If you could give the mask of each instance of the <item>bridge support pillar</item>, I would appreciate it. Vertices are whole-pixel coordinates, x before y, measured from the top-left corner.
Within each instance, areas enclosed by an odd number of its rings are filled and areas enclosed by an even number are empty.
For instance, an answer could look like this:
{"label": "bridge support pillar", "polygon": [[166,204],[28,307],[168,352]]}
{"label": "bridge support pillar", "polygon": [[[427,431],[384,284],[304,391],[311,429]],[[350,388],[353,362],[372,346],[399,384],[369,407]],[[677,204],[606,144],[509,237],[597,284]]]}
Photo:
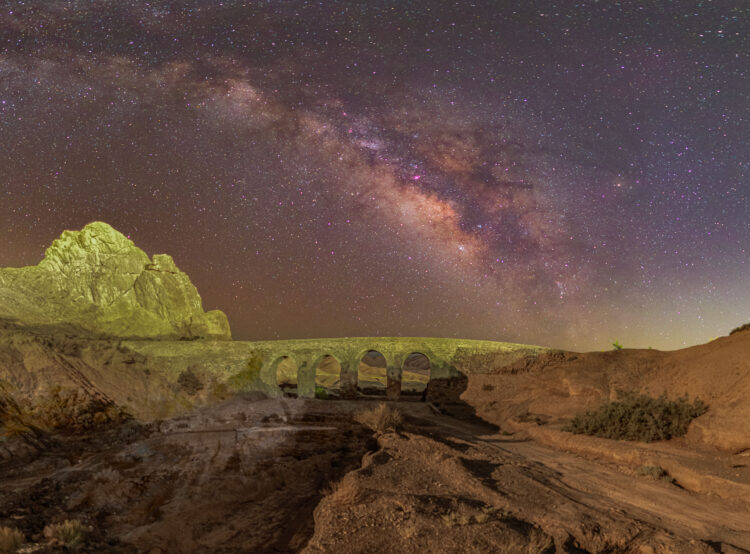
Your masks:
{"label": "bridge support pillar", "polygon": [[355,365],[348,361],[342,360],[340,362],[341,369],[340,372],[340,390],[341,398],[348,399],[353,399],[357,397],[357,377],[358,363]]}
{"label": "bridge support pillar", "polygon": [[401,392],[402,368],[400,366],[387,366],[387,378],[386,395],[388,400],[394,401],[399,399]]}
{"label": "bridge support pillar", "polygon": [[316,369],[313,365],[310,360],[300,360],[298,370],[298,397],[303,398],[315,398],[315,373]]}

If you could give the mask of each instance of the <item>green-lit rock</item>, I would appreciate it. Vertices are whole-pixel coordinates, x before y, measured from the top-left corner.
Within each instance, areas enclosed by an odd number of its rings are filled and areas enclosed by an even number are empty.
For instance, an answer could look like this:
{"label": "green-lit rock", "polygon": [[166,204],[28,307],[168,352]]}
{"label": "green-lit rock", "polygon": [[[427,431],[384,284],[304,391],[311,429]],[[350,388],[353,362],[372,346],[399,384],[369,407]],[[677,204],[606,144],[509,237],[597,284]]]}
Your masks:
{"label": "green-lit rock", "polygon": [[128,238],[105,223],[93,222],[80,231],[65,231],[47,250],[44,259],[36,266],[0,269],[0,317],[13,319],[27,326],[62,326],[69,331],[99,336],[172,339],[178,338],[232,340],[227,317],[217,310],[204,313],[200,296],[188,276],[177,268],[172,258],[165,254],[155,255],[152,260]]}

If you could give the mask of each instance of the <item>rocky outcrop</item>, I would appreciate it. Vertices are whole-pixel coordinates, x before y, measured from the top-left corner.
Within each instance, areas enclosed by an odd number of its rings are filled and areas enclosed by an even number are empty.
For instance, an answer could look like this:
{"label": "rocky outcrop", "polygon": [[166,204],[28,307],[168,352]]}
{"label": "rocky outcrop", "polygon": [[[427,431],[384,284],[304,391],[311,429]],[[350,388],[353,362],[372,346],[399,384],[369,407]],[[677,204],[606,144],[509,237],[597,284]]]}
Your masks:
{"label": "rocky outcrop", "polygon": [[69,333],[102,337],[177,339],[208,339],[231,340],[230,328],[225,314],[218,310],[203,312],[201,297],[187,275],[179,270],[170,256],[159,254],[150,259],[147,254],[122,234],[103,222],[87,224],[81,231],[65,231],[47,250],[44,259],[36,266],[0,269],[0,317],[12,320],[23,326],[64,328]]}

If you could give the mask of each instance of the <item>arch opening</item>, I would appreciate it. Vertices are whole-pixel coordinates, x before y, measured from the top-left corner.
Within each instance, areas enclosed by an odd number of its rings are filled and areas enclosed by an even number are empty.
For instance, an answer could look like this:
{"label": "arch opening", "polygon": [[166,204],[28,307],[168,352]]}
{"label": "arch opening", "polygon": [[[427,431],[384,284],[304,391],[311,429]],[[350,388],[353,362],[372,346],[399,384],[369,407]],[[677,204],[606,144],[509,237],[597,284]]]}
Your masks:
{"label": "arch opening", "polygon": [[275,362],[276,366],[276,382],[285,397],[298,397],[298,366],[294,359],[288,356],[282,356]]}
{"label": "arch opening", "polygon": [[341,365],[338,359],[334,355],[327,354],[320,358],[315,368],[315,397],[320,399],[339,398],[341,395]]}
{"label": "arch opening", "polygon": [[383,354],[375,350],[368,350],[359,361],[357,373],[357,389],[359,393],[365,396],[385,396],[387,391],[387,362]]}
{"label": "arch opening", "polygon": [[424,400],[431,375],[431,364],[429,358],[424,354],[420,352],[411,352],[404,360],[402,367],[401,395],[404,396],[418,397]]}

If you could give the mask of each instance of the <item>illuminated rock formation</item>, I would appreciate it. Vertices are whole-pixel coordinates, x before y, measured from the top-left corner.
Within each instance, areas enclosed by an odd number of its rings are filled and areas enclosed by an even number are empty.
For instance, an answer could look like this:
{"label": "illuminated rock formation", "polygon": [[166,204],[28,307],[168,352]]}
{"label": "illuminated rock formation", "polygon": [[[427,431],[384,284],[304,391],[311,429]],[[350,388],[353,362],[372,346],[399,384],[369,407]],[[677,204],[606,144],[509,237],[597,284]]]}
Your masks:
{"label": "illuminated rock formation", "polygon": [[218,310],[203,312],[201,297],[188,276],[177,268],[172,258],[165,254],[155,255],[152,260],[128,238],[105,223],[95,222],[87,225],[80,231],[65,231],[47,250],[44,259],[36,266],[0,269],[0,317],[17,321],[21,325],[36,327],[59,327],[76,334],[111,337],[177,339],[208,339],[231,340],[228,321],[224,313]]}

